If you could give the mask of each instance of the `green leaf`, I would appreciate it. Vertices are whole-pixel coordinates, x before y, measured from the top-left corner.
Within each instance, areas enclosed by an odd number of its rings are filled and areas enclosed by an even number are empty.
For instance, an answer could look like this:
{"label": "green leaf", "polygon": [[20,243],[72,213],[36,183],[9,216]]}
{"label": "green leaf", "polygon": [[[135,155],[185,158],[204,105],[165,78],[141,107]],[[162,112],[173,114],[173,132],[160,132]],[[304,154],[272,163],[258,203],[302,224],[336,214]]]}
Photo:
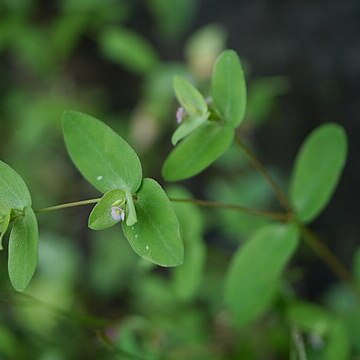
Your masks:
{"label": "green leaf", "polygon": [[146,74],[153,70],[159,62],[158,56],[149,42],[137,33],[127,29],[118,27],[114,27],[105,30],[100,36],[99,43],[102,51],[105,56],[112,61],[123,66],[129,70],[139,74]]}
{"label": "green leaf", "polygon": [[199,0],[174,0],[170,1],[166,0],[147,0],[149,10],[155,19],[155,25],[157,26],[161,36],[165,38],[169,41],[179,37],[192,23],[198,7]]}
{"label": "green leaf", "polygon": [[294,207],[300,220],[304,222],[308,222],[314,219],[323,209],[329,201],[337,185],[345,163],[347,155],[347,140],[345,132],[341,126],[334,124],[325,124],[312,132],[307,138],[303,144],[297,156],[291,180],[290,193],[291,200]]}
{"label": "green leaf", "polygon": [[301,331],[315,333],[320,336],[325,335],[328,331],[330,327],[331,323],[331,319],[330,315],[326,311],[326,310],[319,306],[311,303],[301,302],[298,302],[291,304],[287,310],[287,316],[289,321],[297,326]]}
{"label": "green leaf", "polygon": [[10,222],[11,214],[11,209],[4,209],[0,209],[0,230],[0,250],[3,250],[2,239],[8,228]]}
{"label": "green leaf", "polygon": [[175,181],[191,177],[201,172],[224,153],[229,147],[233,139],[234,133],[233,129],[227,127],[223,127],[217,123],[213,122],[206,122],[205,124],[192,133],[185,139],[170,153],[163,166],[162,173],[165,179],[169,181]]}
{"label": "green leaf", "polygon": [[349,337],[346,331],[343,321],[339,319],[334,321],[330,330],[326,348],[325,349],[324,359],[329,360],[346,360],[350,359],[350,350]]}
{"label": "green leaf", "polygon": [[24,207],[24,216],[15,221],[10,235],[9,244],[8,269],[11,282],[14,288],[18,291],[24,291],[27,287],[35,271],[38,257],[38,229],[37,220],[34,211],[29,207]]}
{"label": "green leaf", "polygon": [[93,230],[102,230],[110,227],[116,224],[121,220],[114,219],[112,215],[112,206],[118,206],[124,209],[121,205],[121,201],[125,204],[126,199],[124,191],[117,189],[105,193],[101,200],[97,203],[91,212],[89,217],[88,224],[89,228]]}
{"label": "green leaf", "polygon": [[225,50],[219,57],[215,65],[212,78],[212,95],[214,107],[216,108],[223,120],[235,128],[241,123],[244,117],[246,108],[246,85],[243,72],[239,58],[235,51],[231,50]]}
{"label": "green leaf", "polygon": [[133,197],[130,191],[127,190],[126,193],[126,224],[127,226],[131,226],[135,224],[137,221],[137,216],[136,211],[133,200]]}
{"label": "green leaf", "polygon": [[28,189],[22,178],[9,166],[0,160],[0,203],[3,207],[21,210],[26,206],[31,206],[31,197]]}
{"label": "green leaf", "polygon": [[246,119],[251,122],[252,127],[260,125],[271,116],[272,112],[276,107],[277,103],[277,97],[288,92],[290,88],[289,80],[283,76],[269,76],[252,80],[247,100]]}
{"label": "green leaf", "polygon": [[261,229],[238,250],[233,259],[230,265],[226,280],[225,297],[226,302],[233,314],[235,322],[239,325],[245,325],[256,319],[259,316],[269,307],[274,296],[282,272],[287,262],[295,250],[298,243],[298,231],[296,227],[292,225],[275,224]]}
{"label": "green leaf", "polygon": [[206,256],[206,248],[200,236],[193,236],[189,238],[185,236],[184,238],[181,232],[181,236],[185,244],[184,262],[182,266],[174,268],[173,275],[174,289],[179,298],[185,301],[189,301],[196,295],[202,280]]}
{"label": "green leaf", "polygon": [[137,194],[135,205],[138,221],[135,225],[129,226],[122,224],[123,230],[125,235],[133,249],[139,255],[149,261],[159,265],[168,267],[181,265],[183,262],[183,245],[179,233],[179,225],[173,208],[166,194],[159,184],[154,179],[145,178],[140,189]]}
{"label": "green leaf", "polygon": [[177,99],[186,112],[190,117],[196,117],[207,118],[208,110],[207,104],[205,100],[199,91],[188,81],[180,77],[174,77],[173,85],[176,96]]}
{"label": "green leaf", "polygon": [[206,117],[201,117],[185,118],[183,122],[181,124],[176,130],[172,136],[171,140],[173,145],[175,146],[181,139],[185,137],[205,123],[207,119],[207,115]]}
{"label": "green leaf", "polygon": [[126,141],[106,125],[100,121],[88,115],[78,112],[68,111],[63,114],[63,129],[66,146],[72,160],[84,177],[95,187],[103,193],[115,189],[128,190],[135,192],[140,187],[142,176],[142,171],[140,161],[136,154]]}
{"label": "green leaf", "polygon": [[[174,268],[172,272],[174,289],[177,295],[183,300],[187,301],[194,297],[198,289],[202,279],[205,261],[206,252],[206,248],[202,239],[203,223],[201,213],[197,206],[191,203],[177,202],[172,202],[180,225],[180,234],[184,244],[185,252],[183,265],[179,267]],[[172,187],[167,192],[170,198],[179,198],[192,199],[191,193],[184,188],[180,187]]]}

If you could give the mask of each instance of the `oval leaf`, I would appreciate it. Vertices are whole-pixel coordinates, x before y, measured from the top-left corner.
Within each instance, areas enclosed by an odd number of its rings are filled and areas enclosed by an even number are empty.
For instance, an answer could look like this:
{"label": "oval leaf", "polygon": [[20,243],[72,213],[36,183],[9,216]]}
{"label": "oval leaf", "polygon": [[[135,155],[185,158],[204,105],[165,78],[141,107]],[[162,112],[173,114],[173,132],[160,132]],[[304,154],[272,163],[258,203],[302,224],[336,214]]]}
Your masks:
{"label": "oval leaf", "polygon": [[31,197],[28,189],[25,183],[21,177],[9,166],[0,160],[0,203],[3,207],[21,210],[26,206],[31,206]]}
{"label": "oval leaf", "polygon": [[88,115],[82,113],[71,111],[66,111],[63,116],[63,129],[66,146],[72,160],[84,177],[95,187],[103,193],[114,189],[129,190],[135,193],[141,184],[142,174],[141,164],[138,157],[126,141],[105,124],[98,120]]}
{"label": "oval leaf", "polygon": [[121,221],[121,219],[117,219],[112,216],[112,208],[116,202],[123,200],[125,204],[125,192],[119,189],[115,189],[105,193],[101,200],[97,203],[91,212],[89,217],[88,224],[89,228],[93,230],[102,230],[110,227],[116,224]]}
{"label": "oval leaf", "polygon": [[230,124],[231,126],[236,127],[240,124],[244,117],[246,108],[246,85],[243,72],[239,58],[235,51],[231,50],[227,50],[220,55],[215,65],[212,78],[212,96],[214,106],[219,113],[223,120]]}
{"label": "oval leaf", "polygon": [[292,203],[300,220],[304,222],[308,222],[314,219],[323,209],[329,201],[336,187],[345,164],[347,153],[347,140],[345,132],[341,126],[334,124],[326,124],[313,131],[304,142],[297,156],[291,180],[290,195]]}
{"label": "oval leaf", "polygon": [[126,193],[126,224],[127,226],[131,226],[135,224],[137,221],[137,216],[136,211],[133,200],[133,197],[130,191],[127,190]]}
{"label": "oval leaf", "polygon": [[223,127],[217,123],[213,122],[206,122],[205,124],[192,133],[185,139],[170,153],[163,166],[162,173],[165,179],[169,181],[175,181],[188,178],[197,174],[206,168],[224,153],[228,149],[232,142],[234,134],[234,130],[228,127]]}
{"label": "oval leaf", "polygon": [[185,137],[198,128],[204,123],[206,122],[207,118],[207,116],[205,117],[185,118],[185,119],[182,123],[176,130],[172,136],[171,140],[173,145],[175,146],[181,139]]}
{"label": "oval leaf", "polygon": [[[206,253],[206,247],[202,239],[203,223],[201,213],[197,206],[190,203],[176,202],[172,202],[176,214],[179,221],[181,237],[184,243],[185,252],[183,265],[172,270],[174,290],[181,299],[186,301],[191,299],[196,294],[202,279]],[[179,187],[173,187],[166,193],[172,198],[191,198],[192,196],[186,189]]]}
{"label": "oval leaf", "polygon": [[122,224],[124,233],[134,251],[139,255],[145,259],[156,264],[168,267],[181,265],[183,261],[183,245],[179,233],[179,225],[173,208],[166,194],[159,184],[153,179],[147,178],[143,180],[142,185],[137,194],[137,198],[135,204],[138,222],[133,226],[129,226]]}
{"label": "oval leaf", "polygon": [[235,317],[235,322],[239,325],[245,325],[252,321],[266,310],[271,303],[277,289],[277,284],[284,268],[287,262],[295,250],[298,243],[298,232],[296,227],[292,225],[280,225],[276,224],[261,229],[238,250],[231,263],[226,279],[225,300]]}
{"label": "oval leaf", "polygon": [[14,288],[18,291],[24,291],[27,287],[35,271],[38,257],[38,229],[37,220],[33,210],[29,207],[25,207],[24,212],[24,216],[15,221],[10,235],[9,244],[8,269],[10,280]]}
{"label": "oval leaf", "polygon": [[347,360],[352,358],[350,356],[351,352],[351,347],[349,341],[349,335],[346,330],[345,323],[340,319],[336,319],[333,323],[329,333],[328,339],[323,358],[329,360]]}
{"label": "oval leaf", "polygon": [[199,91],[188,81],[180,77],[174,77],[173,85],[176,96],[177,99],[182,106],[190,117],[207,117],[208,109],[207,104],[205,100]]}
{"label": "oval leaf", "polygon": [[2,239],[8,228],[10,222],[11,214],[11,209],[2,208],[0,205],[0,250],[3,250]]}
{"label": "oval leaf", "polygon": [[158,56],[150,43],[149,43],[137,33],[123,28],[118,27],[108,29],[103,32],[100,37],[99,42],[102,51],[105,56],[112,61],[123,66],[129,70],[139,74],[145,74],[154,69],[158,62]]}
{"label": "oval leaf", "polygon": [[329,330],[331,323],[331,316],[326,310],[319,306],[314,304],[303,302],[297,302],[290,305],[287,310],[287,315],[289,322],[295,324],[301,331],[305,332],[314,333],[320,336],[324,336]]}

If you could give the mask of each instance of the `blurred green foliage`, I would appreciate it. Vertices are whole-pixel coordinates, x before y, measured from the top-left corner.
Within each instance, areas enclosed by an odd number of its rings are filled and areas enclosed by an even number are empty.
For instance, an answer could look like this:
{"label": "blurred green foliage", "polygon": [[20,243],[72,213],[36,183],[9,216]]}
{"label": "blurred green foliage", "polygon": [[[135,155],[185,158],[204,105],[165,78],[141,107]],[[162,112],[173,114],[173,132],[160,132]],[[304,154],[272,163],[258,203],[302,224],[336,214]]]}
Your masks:
{"label": "blurred green foliage", "polygon": [[[0,271],[0,358],[5,360],[130,359],[210,359],[287,359],[291,353],[297,360],[302,348],[310,359],[358,359],[360,355],[360,311],[357,299],[346,286],[336,285],[324,294],[317,305],[296,299],[294,275],[289,271],[280,282],[268,312],[244,328],[235,326],[224,300],[224,280],[232,255],[254,231],[269,222],[260,218],[218,210],[201,211],[195,207],[180,203],[175,205],[187,256],[182,268],[162,271],[135,255],[117,226],[101,232],[88,230],[85,225],[90,208],[79,208],[38,217],[43,230],[40,238],[39,265],[29,289],[22,295],[11,290],[7,272]],[[173,75],[187,76],[200,88],[208,92],[211,73],[217,57],[224,48],[227,35],[222,27],[211,24],[190,35],[185,42],[183,62],[165,61],[154,44],[185,37],[196,11],[198,0],[149,0],[144,3],[156,29],[144,35],[130,25],[135,16],[135,2],[123,0],[75,0],[57,1],[44,10],[41,2],[32,0],[1,0],[0,7],[0,155],[27,181],[36,208],[93,196],[94,192],[74,170],[64,150],[59,121],[63,111],[69,109],[87,112],[111,120],[112,127],[126,136],[142,158],[145,175],[161,179],[160,168],[171,145],[170,134],[175,128],[175,98],[172,92]],[[262,179],[250,172],[247,160],[231,147],[197,183],[188,181],[188,187],[215,200],[257,208],[269,208],[275,200]],[[291,89],[286,78],[272,76],[248,81],[248,108],[241,131],[249,137],[265,122],[274,119],[279,108],[277,98]],[[168,190],[171,197],[191,197],[189,190],[179,186]],[[119,81],[124,73],[121,94],[112,93],[110,83]],[[354,272],[360,287],[360,256],[357,252],[354,263]],[[0,252],[0,266],[6,270],[7,252]],[[272,170],[283,183],[287,182],[278,169]],[[124,93],[131,97],[130,103],[123,99]]]}

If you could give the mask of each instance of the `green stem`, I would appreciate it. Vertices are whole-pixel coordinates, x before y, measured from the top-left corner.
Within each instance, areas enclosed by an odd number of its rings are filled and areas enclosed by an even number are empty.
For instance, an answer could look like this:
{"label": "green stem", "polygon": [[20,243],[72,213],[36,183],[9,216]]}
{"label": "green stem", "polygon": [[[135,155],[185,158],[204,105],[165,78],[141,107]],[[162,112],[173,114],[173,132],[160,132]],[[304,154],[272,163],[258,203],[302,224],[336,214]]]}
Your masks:
{"label": "green stem", "polygon": [[247,147],[238,134],[236,134],[235,138],[236,142],[243,150],[249,159],[254,168],[265,178],[274,191],[280,203],[287,212],[292,213],[292,208],[285,194],[279,185],[278,185],[262,163],[258,160],[254,153]]}
{"label": "green stem", "polygon": [[[337,277],[342,281],[350,285],[356,294],[359,295],[359,290],[355,283],[351,274],[344,265],[321,240],[307,227],[301,223],[297,223],[303,235],[305,241],[309,246]],[[275,181],[262,163],[257,158],[253,152],[244,144],[238,134],[236,134],[236,141],[246,154],[250,160],[253,166],[268,182],[273,189],[277,196],[279,201],[287,212],[287,219],[292,218],[293,210],[285,194],[279,185]]]}
{"label": "green stem", "polygon": [[[176,202],[191,203],[201,206],[212,208],[227,209],[258,216],[280,221],[288,221],[288,215],[283,213],[274,212],[244,207],[244,206],[228,204],[219,202],[211,201],[196,199],[188,199],[170,198],[170,201]],[[94,198],[96,199],[91,199],[62,204],[50,207],[39,209],[33,210],[38,213],[53,211],[77,206],[81,206],[95,203],[99,202],[101,198]]]}
{"label": "green stem", "polygon": [[282,221],[288,221],[288,215],[283,213],[273,212],[269,211],[250,208],[244,207],[244,206],[228,204],[219,202],[202,200],[196,199],[188,199],[170,198],[170,201],[176,202],[191,203],[197,205],[211,208],[226,209],[263,217],[275,220]]}
{"label": "green stem", "polygon": [[94,198],[96,199],[91,199],[73,202],[67,203],[62,204],[50,207],[43,208],[34,210],[35,213],[39,213],[53,211],[62,209],[67,208],[73,207],[80,206],[97,203],[102,199],[100,198]]}

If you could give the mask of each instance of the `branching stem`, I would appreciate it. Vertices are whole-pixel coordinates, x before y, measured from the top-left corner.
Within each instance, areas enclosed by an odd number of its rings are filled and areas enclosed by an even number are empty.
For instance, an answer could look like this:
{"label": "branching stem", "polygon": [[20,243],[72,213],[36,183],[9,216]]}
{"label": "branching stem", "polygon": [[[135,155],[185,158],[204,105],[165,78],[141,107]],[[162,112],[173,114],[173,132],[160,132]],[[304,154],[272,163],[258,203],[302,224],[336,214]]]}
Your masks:
{"label": "branching stem", "polygon": [[312,230],[305,226],[301,224],[299,224],[304,240],[307,244],[322,260],[329,268],[340,280],[349,285],[356,290],[356,291],[359,296],[359,293],[353,278],[351,274],[343,264],[331,251],[320,239]]}
{"label": "branching stem", "polygon": [[284,221],[288,220],[288,215],[284,213],[268,211],[244,207],[244,206],[228,204],[219,202],[203,200],[195,199],[188,199],[170,198],[171,201],[176,202],[191,203],[200,206],[212,208],[225,209],[232,210],[253,215],[267,218],[280,221]]}
{"label": "branching stem", "polygon": [[[322,242],[318,236],[311,230],[303,224],[299,222],[296,222],[302,233],[304,240],[307,244],[314,252],[328,267],[339,279],[349,285],[354,291],[360,298],[360,292],[351,274],[344,265],[327,246],[326,244]],[[248,157],[253,166],[268,182],[274,191],[280,203],[287,212],[285,215],[288,219],[292,218],[293,210],[285,194],[279,185],[275,181],[262,163],[258,159],[254,153],[245,145],[238,134],[236,134],[236,141]]]}
{"label": "branching stem", "polygon": [[[271,211],[249,208],[239,205],[235,205],[212,201],[203,200],[197,199],[190,199],[170,198],[170,201],[176,202],[191,203],[200,206],[212,208],[226,209],[254,215],[272,219],[280,221],[286,221],[288,218],[287,214],[282,213],[278,212],[271,212]],[[74,202],[66,203],[54,206],[38,209],[35,210],[35,213],[40,213],[54,211],[73,207],[86,205],[93,204],[99,202],[102,198],[95,198],[93,199],[83,200]]]}
{"label": "branching stem", "polygon": [[247,147],[238,134],[237,133],[235,138],[236,142],[242,149],[245,153],[249,159],[254,168],[264,177],[274,191],[279,201],[282,206],[287,212],[292,213],[292,208],[285,194],[279,185],[278,185],[262,163],[258,160],[255,154]]}

